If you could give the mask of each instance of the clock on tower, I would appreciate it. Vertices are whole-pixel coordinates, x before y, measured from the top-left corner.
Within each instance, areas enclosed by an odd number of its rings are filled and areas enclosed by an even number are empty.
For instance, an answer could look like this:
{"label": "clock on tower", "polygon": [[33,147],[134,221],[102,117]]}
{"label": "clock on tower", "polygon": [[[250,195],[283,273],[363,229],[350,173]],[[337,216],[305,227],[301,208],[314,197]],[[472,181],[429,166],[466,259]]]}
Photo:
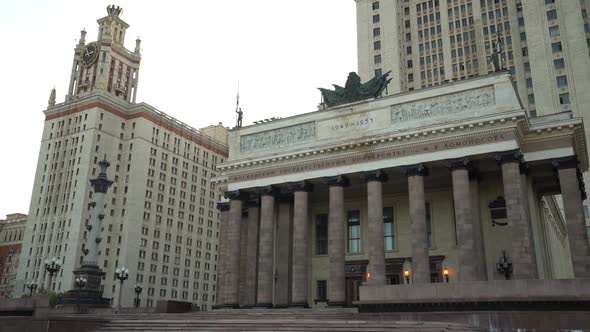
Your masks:
{"label": "clock on tower", "polygon": [[67,99],[72,99],[82,95],[94,92],[106,93],[129,102],[135,102],[137,91],[139,68],[141,59],[139,38],[137,39],[134,51],[127,50],[124,45],[126,32],[129,25],[121,19],[122,9],[113,5],[107,7],[107,15],[97,21],[99,25],[98,37],[96,41],[86,44],[86,31],[81,31],[81,38],[76,47]]}

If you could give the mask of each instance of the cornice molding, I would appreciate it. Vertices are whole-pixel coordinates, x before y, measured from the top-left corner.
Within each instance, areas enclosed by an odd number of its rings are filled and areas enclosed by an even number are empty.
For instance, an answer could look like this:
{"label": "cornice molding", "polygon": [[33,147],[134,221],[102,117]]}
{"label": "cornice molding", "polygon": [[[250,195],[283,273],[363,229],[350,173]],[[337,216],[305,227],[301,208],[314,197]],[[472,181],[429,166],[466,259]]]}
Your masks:
{"label": "cornice molding", "polygon": [[324,178],[327,185],[332,186],[346,187],[350,185],[350,182],[348,178],[342,175],[337,175],[339,176],[328,177]]}
{"label": "cornice molding", "polygon": [[494,158],[500,166],[501,165],[505,163],[513,162],[522,163],[523,161],[523,155],[519,148],[514,150],[511,150],[507,151],[497,152],[494,157]]}
{"label": "cornice molding", "polygon": [[298,182],[292,182],[288,184],[288,187],[291,192],[312,192],[314,188],[313,184],[308,181],[300,181]]}
{"label": "cornice molding", "polygon": [[249,196],[248,193],[240,190],[234,190],[236,191],[231,191],[225,192],[224,196],[226,199],[235,200],[245,201],[247,200]]}

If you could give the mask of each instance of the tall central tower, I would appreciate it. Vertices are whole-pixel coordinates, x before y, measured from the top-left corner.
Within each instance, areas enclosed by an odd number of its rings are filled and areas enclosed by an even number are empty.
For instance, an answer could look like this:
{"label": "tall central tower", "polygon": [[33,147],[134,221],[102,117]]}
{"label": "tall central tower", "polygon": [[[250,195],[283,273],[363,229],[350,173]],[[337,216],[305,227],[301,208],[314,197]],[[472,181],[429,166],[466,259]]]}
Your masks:
{"label": "tall central tower", "polygon": [[82,95],[98,91],[106,92],[129,102],[135,102],[137,91],[139,67],[141,58],[140,51],[140,38],[136,39],[136,43],[134,51],[127,50],[124,45],[126,32],[129,25],[121,19],[122,9],[113,5],[107,7],[107,16],[98,20],[99,28],[98,36],[95,42],[86,43],[86,31],[81,31],[80,41],[76,46],[67,98],[69,100]]}

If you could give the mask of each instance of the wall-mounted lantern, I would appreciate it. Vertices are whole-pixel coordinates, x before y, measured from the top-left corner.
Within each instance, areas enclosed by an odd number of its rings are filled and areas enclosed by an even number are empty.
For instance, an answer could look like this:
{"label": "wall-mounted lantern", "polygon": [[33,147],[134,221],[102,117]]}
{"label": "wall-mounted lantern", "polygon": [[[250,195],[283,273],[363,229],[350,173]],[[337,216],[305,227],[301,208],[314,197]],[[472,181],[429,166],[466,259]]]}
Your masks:
{"label": "wall-mounted lantern", "polygon": [[513,270],[513,266],[511,260],[506,254],[505,250],[502,250],[502,254],[499,259],[499,260],[496,264],[496,268],[498,272],[504,274],[506,280],[509,280]]}

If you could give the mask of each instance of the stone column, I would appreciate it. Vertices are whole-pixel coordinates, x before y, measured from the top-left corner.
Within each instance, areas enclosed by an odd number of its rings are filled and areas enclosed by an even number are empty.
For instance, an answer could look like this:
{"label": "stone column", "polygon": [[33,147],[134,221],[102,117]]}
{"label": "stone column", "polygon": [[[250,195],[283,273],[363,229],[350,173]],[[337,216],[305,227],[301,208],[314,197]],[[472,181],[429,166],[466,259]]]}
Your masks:
{"label": "stone column", "polygon": [[367,200],[368,222],[368,242],[369,264],[366,271],[369,273],[368,285],[382,285],[386,284],[384,241],[383,218],[383,208],[382,185],[388,180],[388,176],[381,170],[365,173],[365,179],[367,183]]}
{"label": "stone column", "polygon": [[475,243],[476,238],[472,208],[468,169],[471,165],[470,161],[466,158],[447,160],[445,163],[452,174],[454,204],[457,235],[459,265],[457,269],[458,281],[471,281],[480,280],[478,273],[478,267],[481,259]]}
{"label": "stone column", "polygon": [[305,181],[290,184],[290,188],[294,193],[293,241],[292,264],[292,293],[291,306],[305,307],[309,307],[308,298],[308,269],[309,263],[308,259],[309,239],[309,192],[313,190],[313,185]]}
{"label": "stone column", "polygon": [[536,258],[535,239],[534,235],[533,230],[530,207],[529,202],[528,185],[529,177],[528,178],[529,171],[529,167],[527,162],[521,163],[519,168],[520,172],[522,194],[524,214],[525,220],[528,227],[528,231],[530,235],[530,246],[532,254],[531,268],[533,272],[533,277],[538,279],[538,270]]}
{"label": "stone column", "polygon": [[[247,291],[246,285],[247,279],[247,271],[248,265],[247,256],[248,234],[248,211],[243,211],[240,230],[240,244],[239,277],[239,306],[241,307],[245,306]],[[248,205],[247,201],[245,204]]]}
{"label": "stone column", "polygon": [[408,177],[408,187],[409,203],[412,238],[412,277],[413,283],[430,283],[430,271],[426,216],[424,189],[424,176],[428,176],[428,169],[422,164],[404,167],[403,173]]}
{"label": "stone column", "polygon": [[243,200],[247,198],[245,192],[236,191],[225,193],[226,198],[230,199],[230,203],[229,217],[227,231],[227,256],[225,272],[226,276],[225,281],[225,297],[224,306],[229,307],[237,308],[239,304],[239,287],[240,265],[240,244]]}
{"label": "stone column", "polygon": [[473,168],[469,170],[469,180],[472,209],[474,240],[475,247],[479,254],[478,253],[476,268],[476,280],[487,280],[487,271],[485,249],[481,220],[481,214],[479,190],[479,184],[481,181],[481,177],[477,169]]}
{"label": "stone column", "polygon": [[273,187],[269,186],[258,189],[261,196],[261,209],[259,238],[258,273],[258,279],[257,298],[256,307],[273,307],[273,260],[274,238],[275,202],[275,196],[277,192]]}
{"label": "stone column", "polygon": [[344,187],[348,186],[349,182],[347,178],[343,176],[337,176],[326,179],[329,186],[329,210],[328,233],[329,274],[328,287],[328,305],[333,306],[343,306],[345,303],[345,227],[344,204]]}
{"label": "stone column", "polygon": [[229,203],[225,202],[226,203],[217,203],[217,208],[220,212],[219,240],[218,253],[218,260],[217,283],[217,306],[223,306],[225,299],[225,289],[226,291],[225,282],[226,269],[227,253],[227,232],[229,212]]}
{"label": "stone column", "polygon": [[288,307],[291,301],[291,287],[292,265],[292,237],[293,197],[287,193],[278,197],[278,211],[276,231],[276,248],[275,267],[276,265],[274,307],[277,308],[284,308]]}
{"label": "stone column", "polygon": [[246,281],[245,285],[246,289],[246,293],[243,306],[241,302],[241,307],[250,307],[256,305],[257,274],[258,266],[257,262],[258,254],[259,223],[259,201],[251,201],[247,203],[248,211],[248,221],[247,219],[248,234],[246,260],[247,261],[246,268]]}
{"label": "stone column", "polygon": [[557,171],[563,200],[566,224],[574,274],[574,278],[590,278],[590,247],[585,222],[585,217],[582,203],[586,196],[582,175],[578,167],[578,160],[574,157],[553,160],[553,164]]}
{"label": "stone column", "polygon": [[524,200],[520,172],[520,165],[522,162],[522,153],[518,150],[502,152],[496,154],[495,158],[501,166],[504,190],[504,196],[506,204],[508,226],[512,228],[512,252],[509,254],[513,263],[513,279],[535,279],[537,275],[534,265],[535,260],[534,255],[534,247],[532,244],[532,234],[530,226],[527,221],[526,217]]}

